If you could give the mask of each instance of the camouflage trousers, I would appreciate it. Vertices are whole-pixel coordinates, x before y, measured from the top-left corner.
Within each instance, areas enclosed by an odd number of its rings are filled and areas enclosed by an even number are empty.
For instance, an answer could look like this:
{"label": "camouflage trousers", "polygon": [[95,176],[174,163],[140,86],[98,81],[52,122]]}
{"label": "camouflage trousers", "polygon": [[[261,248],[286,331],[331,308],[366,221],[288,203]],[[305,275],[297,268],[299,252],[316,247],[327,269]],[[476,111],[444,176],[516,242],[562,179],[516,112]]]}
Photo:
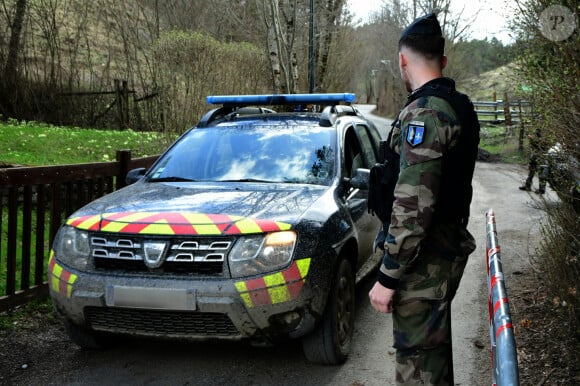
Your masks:
{"label": "camouflage trousers", "polygon": [[419,256],[412,270],[404,275],[401,281],[401,287],[397,290],[394,301],[393,320],[394,346],[396,350],[396,385],[453,385],[451,325],[450,305],[459,285],[468,257],[457,257]]}
{"label": "camouflage trousers", "polygon": [[532,188],[533,178],[536,173],[537,173],[539,181],[539,190],[544,192],[547,184],[548,173],[548,169],[547,165],[540,164],[541,159],[536,155],[534,154],[530,156],[528,167],[528,175],[524,185],[529,191]]}

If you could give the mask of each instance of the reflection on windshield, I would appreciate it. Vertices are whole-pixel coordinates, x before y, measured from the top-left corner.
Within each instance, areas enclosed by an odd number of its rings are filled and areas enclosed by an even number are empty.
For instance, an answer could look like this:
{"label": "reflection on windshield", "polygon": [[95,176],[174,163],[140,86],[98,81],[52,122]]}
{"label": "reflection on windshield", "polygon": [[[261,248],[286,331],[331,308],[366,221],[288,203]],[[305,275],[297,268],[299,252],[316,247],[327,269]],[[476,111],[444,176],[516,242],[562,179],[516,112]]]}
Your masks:
{"label": "reflection on windshield", "polygon": [[152,172],[150,180],[170,178],[203,181],[254,181],[307,183],[328,185],[332,179],[335,171],[335,134],[333,128],[294,126],[233,126],[227,127],[196,129],[180,140],[160,161]]}

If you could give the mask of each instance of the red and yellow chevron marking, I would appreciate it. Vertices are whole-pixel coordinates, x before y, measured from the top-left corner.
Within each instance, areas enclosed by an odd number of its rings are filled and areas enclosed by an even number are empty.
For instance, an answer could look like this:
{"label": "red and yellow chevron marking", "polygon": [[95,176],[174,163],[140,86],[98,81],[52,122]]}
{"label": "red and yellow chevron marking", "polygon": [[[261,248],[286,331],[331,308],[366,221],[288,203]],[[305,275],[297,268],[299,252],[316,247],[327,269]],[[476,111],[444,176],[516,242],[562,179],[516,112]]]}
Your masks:
{"label": "red and yellow chevron marking", "polygon": [[118,212],[116,213],[107,213],[100,215],[91,215],[69,218],[66,223],[79,229],[117,233],[150,234],[161,235],[229,235],[262,233],[286,230],[291,229],[291,224],[270,220],[249,218],[245,217],[215,214],[204,214],[192,212]]}
{"label": "red and yellow chevron marking", "polygon": [[297,260],[286,270],[259,278],[244,281],[240,281],[235,283],[236,288],[245,304],[249,308],[256,306],[275,304],[289,301],[297,298],[304,284],[306,276],[309,270],[311,258]]}
{"label": "red and yellow chevron marking", "polygon": [[71,273],[64,269],[63,267],[56,263],[53,250],[51,250],[48,267],[48,271],[50,276],[49,285],[52,291],[60,293],[64,295],[68,298],[70,298],[72,294],[72,287],[77,279],[77,275]]}

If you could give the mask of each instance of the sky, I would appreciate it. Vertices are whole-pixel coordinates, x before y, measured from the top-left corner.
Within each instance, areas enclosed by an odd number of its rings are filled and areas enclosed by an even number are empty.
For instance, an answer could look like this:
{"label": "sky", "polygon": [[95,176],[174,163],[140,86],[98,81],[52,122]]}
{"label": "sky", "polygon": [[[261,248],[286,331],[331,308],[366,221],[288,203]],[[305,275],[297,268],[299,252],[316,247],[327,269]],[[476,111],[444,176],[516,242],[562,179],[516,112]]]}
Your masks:
{"label": "sky", "polygon": [[[509,14],[509,5],[511,2],[504,0],[485,0],[487,1],[451,0],[452,9],[458,14],[464,8],[462,19],[471,19],[479,10],[479,13],[475,21],[471,26],[469,38],[474,39],[483,39],[487,37],[489,41],[493,36],[505,44],[513,42],[509,35],[507,27],[507,17]],[[372,12],[379,10],[384,2],[384,0],[348,0],[350,10],[355,14],[355,20],[359,18],[363,20]]]}

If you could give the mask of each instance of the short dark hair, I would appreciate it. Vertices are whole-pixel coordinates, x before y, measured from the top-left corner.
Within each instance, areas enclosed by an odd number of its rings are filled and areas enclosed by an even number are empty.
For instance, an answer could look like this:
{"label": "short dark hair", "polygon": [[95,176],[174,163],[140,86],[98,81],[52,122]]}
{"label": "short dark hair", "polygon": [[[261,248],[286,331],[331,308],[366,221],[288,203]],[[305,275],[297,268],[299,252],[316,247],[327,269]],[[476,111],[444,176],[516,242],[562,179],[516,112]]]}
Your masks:
{"label": "short dark hair", "polygon": [[399,52],[403,46],[407,47],[416,52],[422,55],[429,60],[442,60],[444,56],[445,40],[444,36],[428,35],[417,35],[413,34],[402,37],[399,43]]}

